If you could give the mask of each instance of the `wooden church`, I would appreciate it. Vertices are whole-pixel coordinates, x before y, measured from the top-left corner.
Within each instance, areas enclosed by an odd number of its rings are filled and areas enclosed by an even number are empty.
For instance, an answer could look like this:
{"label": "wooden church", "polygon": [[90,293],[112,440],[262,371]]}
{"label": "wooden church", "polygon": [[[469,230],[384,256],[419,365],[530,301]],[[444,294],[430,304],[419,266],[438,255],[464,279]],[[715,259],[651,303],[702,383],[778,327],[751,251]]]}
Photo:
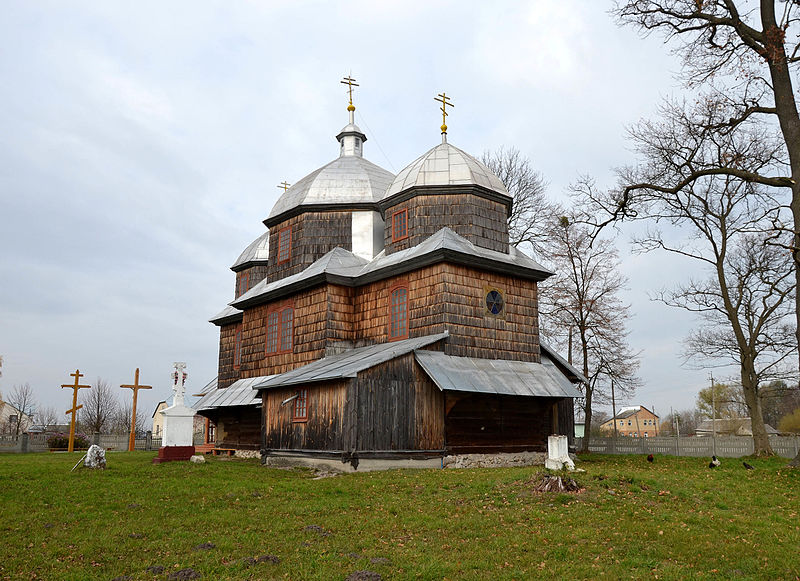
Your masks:
{"label": "wooden church", "polygon": [[[362,157],[366,135],[355,125],[351,86],[348,124],[338,133],[339,156],[286,189],[264,222],[267,231],[248,246],[231,268],[236,274],[235,299],[210,321],[220,328],[218,383],[194,407],[216,424],[217,448],[258,451],[265,464],[282,457],[311,461],[342,462],[354,468],[396,459],[438,462],[446,455],[477,452],[544,451],[549,434],[573,435],[573,399],[581,396],[575,385],[584,380],[578,371],[539,340],[537,283],[553,274],[509,244],[507,221],[513,202],[502,182],[485,165],[448,142],[444,122],[441,143],[424,153],[396,176]],[[444,119],[448,97],[439,95]]]}

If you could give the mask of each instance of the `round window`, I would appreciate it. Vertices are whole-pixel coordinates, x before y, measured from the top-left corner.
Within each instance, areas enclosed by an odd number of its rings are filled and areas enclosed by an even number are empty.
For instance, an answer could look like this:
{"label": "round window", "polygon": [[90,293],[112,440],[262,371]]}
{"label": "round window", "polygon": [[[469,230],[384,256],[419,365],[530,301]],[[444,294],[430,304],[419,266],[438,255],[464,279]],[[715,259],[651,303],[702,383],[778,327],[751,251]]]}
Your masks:
{"label": "round window", "polygon": [[498,315],[502,313],[504,308],[504,300],[502,295],[499,291],[495,290],[490,290],[486,295],[486,305],[488,312],[494,315]]}

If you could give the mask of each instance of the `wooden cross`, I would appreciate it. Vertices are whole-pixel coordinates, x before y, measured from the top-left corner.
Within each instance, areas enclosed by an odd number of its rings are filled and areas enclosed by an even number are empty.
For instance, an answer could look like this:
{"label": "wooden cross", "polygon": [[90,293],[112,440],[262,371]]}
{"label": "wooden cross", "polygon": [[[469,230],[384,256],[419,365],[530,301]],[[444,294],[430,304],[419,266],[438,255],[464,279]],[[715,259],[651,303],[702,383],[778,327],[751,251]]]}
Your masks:
{"label": "wooden cross", "polygon": [[446,134],[447,132],[446,118],[448,115],[446,108],[448,106],[454,107],[453,103],[449,102],[451,98],[446,96],[447,95],[443,92],[433,99],[438,102],[442,103],[441,110],[443,114],[443,122],[441,128],[442,133]]}
{"label": "wooden cross", "polygon": [[67,414],[72,414],[70,425],[70,431],[68,448],[68,452],[73,452],[74,448],[74,441],[76,421],[76,412],[84,406],[80,405],[77,405],[77,400],[78,390],[81,388],[91,388],[91,385],[79,385],[79,378],[84,376],[76,368],[76,372],[69,375],[75,377],[74,384],[62,384],[61,388],[68,387],[74,389],[72,408],[64,413]]}
{"label": "wooden cross", "polygon": [[343,79],[340,83],[348,85],[349,97],[349,105],[347,109],[349,111],[354,111],[355,107],[353,106],[352,97],[352,88],[355,86],[359,86],[354,79],[349,76]]}
{"label": "wooden cross", "polygon": [[284,190],[284,192],[288,190],[290,186],[290,184],[284,180],[284,181],[277,186],[279,188],[285,189]]}
{"label": "wooden cross", "polygon": [[153,387],[149,385],[139,385],[139,368],[136,367],[134,384],[123,384],[119,387],[125,388],[129,388],[133,390],[133,397],[132,412],[131,427],[129,439],[128,451],[134,451],[135,447],[135,427],[136,423],[137,401],[138,389],[150,389]]}

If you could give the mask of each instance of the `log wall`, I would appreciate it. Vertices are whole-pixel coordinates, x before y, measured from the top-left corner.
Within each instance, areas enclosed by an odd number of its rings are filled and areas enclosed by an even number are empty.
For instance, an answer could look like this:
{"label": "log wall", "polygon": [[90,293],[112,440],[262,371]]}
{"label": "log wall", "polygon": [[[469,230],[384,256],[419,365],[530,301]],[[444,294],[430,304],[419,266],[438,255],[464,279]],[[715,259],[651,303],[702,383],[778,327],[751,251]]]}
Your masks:
{"label": "log wall", "polygon": [[[421,193],[412,198],[387,208],[385,212],[385,247],[387,255],[417,245],[444,227],[448,227],[477,246],[501,252],[508,253],[509,245],[507,222],[507,210],[504,204],[469,193],[449,194],[427,194]],[[408,237],[397,242],[392,242],[392,215],[396,212],[404,209],[408,210]]]}
{"label": "log wall", "polygon": [[[272,282],[301,271],[337,246],[347,250],[352,250],[352,215],[350,211],[329,211],[327,212],[306,212],[288,219],[270,228],[269,243],[269,257],[267,275],[268,282]],[[292,230],[291,249],[291,258],[283,263],[277,263],[279,248],[278,237],[280,230],[290,226]]]}

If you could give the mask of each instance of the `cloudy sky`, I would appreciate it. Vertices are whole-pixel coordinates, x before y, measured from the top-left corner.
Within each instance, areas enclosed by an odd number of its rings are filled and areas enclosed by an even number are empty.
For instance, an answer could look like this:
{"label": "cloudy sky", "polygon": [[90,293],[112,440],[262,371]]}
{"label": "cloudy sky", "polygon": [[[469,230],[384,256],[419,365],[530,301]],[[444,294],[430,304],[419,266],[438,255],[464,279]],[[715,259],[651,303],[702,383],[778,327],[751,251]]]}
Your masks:
{"label": "cloudy sky", "polygon": [[[525,2],[255,2],[5,2],[0,27],[0,312],[0,354],[5,357],[0,392],[29,381],[40,403],[66,409],[72,392],[58,388],[77,367],[90,383],[100,376],[115,386],[132,382],[135,367],[141,367],[141,381],[155,387],[139,397],[148,418],[158,400],[169,398],[172,361],[188,362],[190,394],[216,376],[218,329],[206,321],[233,299],[234,275],[228,268],[248,243],[260,235],[283,180],[293,183],[339,154],[334,136],[347,121],[346,89],[338,80],[351,73],[358,81],[356,121],[368,135],[365,156],[395,173],[439,141],[440,114],[432,97],[445,90],[456,105],[448,120],[450,142],[475,156],[502,146],[519,148],[548,179],[550,195],[558,199],[580,174],[592,174],[603,185],[613,180],[612,168],[634,160],[624,138],[626,126],[653,113],[660,98],[682,91],[672,76],[679,66],[657,38],[641,39],[634,30],[618,28],[607,13],[610,3],[593,0],[536,0]],[[687,265],[662,255],[631,256],[625,229],[618,240],[632,308],[631,345],[642,352],[642,388],[632,404],[654,405],[658,414],[693,406],[696,391],[707,384],[707,372],[681,367],[680,342],[693,322],[690,317],[650,302],[648,293],[683,279]]]}

